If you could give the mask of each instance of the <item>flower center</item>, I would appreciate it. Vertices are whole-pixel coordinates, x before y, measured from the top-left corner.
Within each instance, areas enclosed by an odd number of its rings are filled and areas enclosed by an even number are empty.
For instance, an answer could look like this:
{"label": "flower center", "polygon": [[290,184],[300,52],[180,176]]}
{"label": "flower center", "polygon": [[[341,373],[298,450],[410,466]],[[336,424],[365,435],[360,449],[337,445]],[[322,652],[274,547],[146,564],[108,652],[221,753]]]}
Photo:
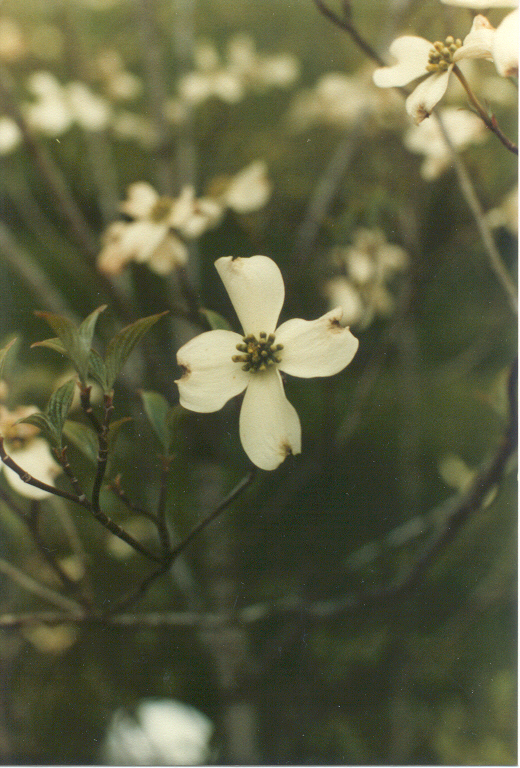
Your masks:
{"label": "flower center", "polygon": [[153,206],[150,212],[150,219],[154,222],[159,223],[163,221],[169,214],[172,207],[173,201],[170,197],[163,196],[158,199]]}
{"label": "flower center", "polygon": [[239,362],[243,363],[242,370],[253,373],[266,370],[267,367],[281,362],[281,358],[276,354],[283,349],[283,344],[274,344],[275,340],[274,334],[267,335],[265,332],[261,332],[258,339],[252,334],[243,337],[243,342],[235,346],[242,354],[232,356],[233,362]]}
{"label": "flower center", "polygon": [[433,47],[429,54],[429,60],[426,69],[429,73],[447,71],[450,65],[453,64],[453,57],[456,51],[462,46],[462,42],[459,38],[455,40],[452,36],[448,36],[444,43],[439,41],[434,42]]}

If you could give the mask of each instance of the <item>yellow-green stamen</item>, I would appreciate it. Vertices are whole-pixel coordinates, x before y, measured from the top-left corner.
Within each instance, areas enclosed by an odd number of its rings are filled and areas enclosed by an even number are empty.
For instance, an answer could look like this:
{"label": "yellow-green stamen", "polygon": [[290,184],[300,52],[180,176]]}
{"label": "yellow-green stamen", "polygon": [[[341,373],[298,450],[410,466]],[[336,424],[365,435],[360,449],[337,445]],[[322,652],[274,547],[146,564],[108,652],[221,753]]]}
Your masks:
{"label": "yellow-green stamen", "polygon": [[258,339],[252,334],[245,336],[242,343],[236,345],[237,350],[244,354],[234,355],[232,357],[233,362],[239,362],[243,363],[242,370],[252,373],[266,370],[267,367],[281,362],[281,358],[276,354],[283,349],[283,344],[274,344],[275,340],[274,334],[269,334],[261,332]]}
{"label": "yellow-green stamen", "polygon": [[461,39],[455,39],[449,35],[444,42],[438,41],[434,42],[429,55],[428,63],[425,69],[430,73],[447,71],[450,66],[454,63],[453,57],[456,52],[462,45]]}

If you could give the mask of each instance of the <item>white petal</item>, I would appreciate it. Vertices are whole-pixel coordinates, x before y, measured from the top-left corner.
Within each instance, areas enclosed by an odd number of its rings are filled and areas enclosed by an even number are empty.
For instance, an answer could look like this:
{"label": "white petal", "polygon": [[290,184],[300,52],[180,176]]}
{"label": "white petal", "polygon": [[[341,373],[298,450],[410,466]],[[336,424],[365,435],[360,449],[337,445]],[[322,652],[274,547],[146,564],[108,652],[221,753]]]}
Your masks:
{"label": "white petal", "polygon": [[222,257],[215,262],[215,266],[226,288],[245,333],[257,336],[260,332],[273,333],[283,304],[285,290],[282,276],[278,267],[274,261],[266,256],[257,255],[249,258],[242,258]]}
{"label": "white petal", "polygon": [[241,369],[241,364],[232,361],[232,356],[238,354],[236,345],[243,340],[238,334],[224,330],[213,330],[195,337],[184,345],[177,353],[177,363],[185,369],[182,378],[176,381],[180,394],[180,404],[187,409],[199,412],[211,412],[220,410],[229,399],[244,391],[252,375]]}
{"label": "white petal", "polygon": [[272,368],[265,372],[250,375],[250,381],[245,394],[240,414],[240,438],[245,451],[252,462],[261,469],[274,470],[291,454],[301,453],[301,427],[297,412],[286,398],[280,376],[276,369]]}
{"label": "white petal", "polygon": [[453,58],[455,62],[465,59],[469,59],[482,58],[491,59],[492,55],[491,51],[496,31],[484,15],[478,15],[474,18],[471,30],[465,38],[463,42],[463,46],[456,51]]}
{"label": "white petal", "polygon": [[[18,465],[33,477],[49,485],[54,485],[54,479],[62,472],[61,468],[54,459],[48,444],[43,438],[36,437],[23,448],[16,450],[10,450],[9,454]],[[6,479],[11,487],[20,494],[28,498],[39,500],[46,498],[52,494],[24,482],[17,473],[4,465]]]}
{"label": "white petal", "polygon": [[341,307],[337,307],[313,322],[300,319],[294,319],[282,324],[276,333],[276,343],[282,343],[284,348],[280,353],[281,361],[279,368],[286,373],[303,378],[332,375],[340,371],[351,362],[359,344],[348,328],[342,327],[339,323],[343,313]]}
{"label": "white petal", "polygon": [[452,67],[448,71],[440,73],[435,73],[419,84],[406,100],[406,110],[412,117],[417,125],[431,114],[432,110],[444,95],[447,89]]}
{"label": "white petal", "polygon": [[130,216],[137,219],[147,217],[159,198],[158,194],[151,185],[146,182],[136,182],[129,186],[127,192],[127,198],[120,206],[120,210]]}
{"label": "white petal", "polygon": [[267,177],[267,165],[264,161],[260,160],[252,163],[234,176],[224,196],[225,203],[231,208],[238,213],[248,213],[259,209],[265,206],[269,199],[272,190],[272,186]]}
{"label": "white petal", "polygon": [[403,86],[426,74],[426,68],[429,58],[429,54],[433,47],[432,43],[422,37],[414,36],[404,36],[394,40],[389,49],[390,54],[397,59],[397,63],[389,67],[380,68],[375,71],[373,77],[374,83],[380,87],[396,87]]}
{"label": "white petal", "polygon": [[356,323],[363,317],[364,311],[364,304],[359,292],[346,277],[338,276],[327,282],[325,286],[325,291],[329,299],[329,303],[333,307],[341,306],[343,312],[342,317],[343,322],[347,325]]}
{"label": "white petal", "polygon": [[492,51],[492,55],[498,72],[502,77],[518,76],[518,11],[514,11],[505,17],[496,30],[493,42]]}
{"label": "white petal", "polygon": [[156,250],[162,243],[168,233],[168,226],[163,224],[159,224],[143,220],[128,223],[120,243],[122,250],[127,251],[136,262],[143,263],[148,261]]}
{"label": "white petal", "polygon": [[168,234],[151,256],[148,262],[149,268],[155,273],[163,276],[168,274],[178,267],[184,265],[188,258],[188,250],[185,244],[179,238],[172,234]]}

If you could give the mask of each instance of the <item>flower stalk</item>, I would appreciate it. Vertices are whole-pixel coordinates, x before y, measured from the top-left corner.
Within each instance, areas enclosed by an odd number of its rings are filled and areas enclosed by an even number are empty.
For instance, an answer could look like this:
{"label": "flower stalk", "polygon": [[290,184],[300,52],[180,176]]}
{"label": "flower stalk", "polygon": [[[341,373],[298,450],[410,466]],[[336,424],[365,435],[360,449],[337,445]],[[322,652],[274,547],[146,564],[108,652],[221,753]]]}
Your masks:
{"label": "flower stalk", "polygon": [[453,68],[453,74],[457,77],[467,94],[470,102],[488,129],[493,132],[505,147],[514,154],[518,155],[518,146],[507,137],[500,128],[494,114],[490,115],[480,103],[471,88],[467,80],[459,67],[455,64]]}

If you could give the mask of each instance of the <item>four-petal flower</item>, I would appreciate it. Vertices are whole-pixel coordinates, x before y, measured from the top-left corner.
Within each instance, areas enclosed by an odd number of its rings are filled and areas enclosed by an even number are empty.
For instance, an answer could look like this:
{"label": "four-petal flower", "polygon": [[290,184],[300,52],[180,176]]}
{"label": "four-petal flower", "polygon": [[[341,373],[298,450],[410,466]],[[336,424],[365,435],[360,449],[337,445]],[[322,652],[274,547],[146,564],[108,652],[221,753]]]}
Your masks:
{"label": "four-petal flower", "polygon": [[393,66],[376,69],[373,77],[375,84],[380,87],[401,87],[427,75],[407,98],[406,109],[417,124],[429,116],[436,105],[444,95],[448,87],[450,76],[456,64],[465,59],[492,58],[492,47],[495,30],[484,16],[478,15],[474,20],[471,30],[463,42],[450,36],[443,42],[438,41],[433,43],[421,37],[413,36],[405,36],[395,39],[388,52],[398,60]]}
{"label": "four-petal flower", "polygon": [[225,330],[213,330],[194,337],[178,351],[177,359],[184,372],[178,383],[181,406],[197,412],[218,411],[231,398],[245,391],[239,425],[241,442],[251,461],[262,469],[273,470],[290,454],[301,452],[301,427],[297,412],[285,397],[280,371],[303,378],[334,375],[350,363],[358,347],[358,342],[348,329],[339,324],[343,311],[338,307],[314,321],[293,319],[276,326],[284,300],[284,282],[278,266],[269,257],[259,255],[248,258],[221,257],[214,264],[227,290],[244,331],[244,335]]}

